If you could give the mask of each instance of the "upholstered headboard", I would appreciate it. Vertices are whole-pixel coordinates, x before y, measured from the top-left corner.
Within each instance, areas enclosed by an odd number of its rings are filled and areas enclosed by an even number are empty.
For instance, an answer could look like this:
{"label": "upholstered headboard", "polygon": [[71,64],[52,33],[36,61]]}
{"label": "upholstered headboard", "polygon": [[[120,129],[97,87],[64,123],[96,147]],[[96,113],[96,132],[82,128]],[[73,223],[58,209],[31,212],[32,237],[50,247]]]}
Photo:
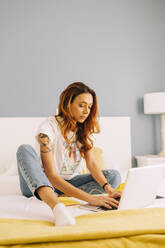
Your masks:
{"label": "upholstered headboard", "polygon": [[[101,117],[100,119],[101,133],[95,135],[96,141],[94,145],[100,147],[103,151],[103,157],[105,168],[115,168],[119,170],[121,174],[123,179],[125,178],[128,168],[131,167],[131,148],[130,125],[130,117]],[[12,118],[0,118],[1,143],[0,162],[0,174],[7,172],[8,174],[13,175],[17,173],[16,164],[16,150],[20,144],[30,144],[34,147],[35,141],[34,137],[39,124],[46,118],[42,117]]]}

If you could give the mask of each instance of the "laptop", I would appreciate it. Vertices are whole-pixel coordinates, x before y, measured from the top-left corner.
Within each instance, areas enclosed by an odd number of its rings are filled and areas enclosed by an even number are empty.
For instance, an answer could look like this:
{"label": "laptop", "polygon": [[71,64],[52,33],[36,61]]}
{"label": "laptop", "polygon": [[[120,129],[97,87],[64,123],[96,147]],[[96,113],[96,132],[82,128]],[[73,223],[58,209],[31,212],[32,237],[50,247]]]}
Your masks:
{"label": "laptop", "polygon": [[[145,167],[131,168],[128,171],[124,189],[121,196],[118,208],[118,210],[129,209],[143,208],[148,207],[153,204],[157,195],[158,188],[165,174],[165,164],[161,164],[163,165],[154,165]],[[100,207],[92,206],[88,204],[86,204],[81,206],[81,208],[97,212],[97,211],[106,210],[104,207]]]}

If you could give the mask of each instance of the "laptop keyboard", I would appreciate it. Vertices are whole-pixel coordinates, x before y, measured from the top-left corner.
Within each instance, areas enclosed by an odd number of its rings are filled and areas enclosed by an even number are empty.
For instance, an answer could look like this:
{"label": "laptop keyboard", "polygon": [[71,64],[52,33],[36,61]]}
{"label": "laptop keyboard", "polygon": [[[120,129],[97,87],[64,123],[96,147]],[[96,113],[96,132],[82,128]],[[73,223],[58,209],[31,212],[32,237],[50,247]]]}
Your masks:
{"label": "laptop keyboard", "polygon": [[[80,205],[79,208],[82,209],[83,209],[95,212],[103,211],[104,209],[104,211],[107,210],[116,210],[117,208],[112,206],[111,205],[112,209],[108,209],[108,208],[102,206],[102,207],[90,205],[91,204],[82,204],[84,205]],[[120,197],[116,198],[115,199],[119,201],[120,201]]]}

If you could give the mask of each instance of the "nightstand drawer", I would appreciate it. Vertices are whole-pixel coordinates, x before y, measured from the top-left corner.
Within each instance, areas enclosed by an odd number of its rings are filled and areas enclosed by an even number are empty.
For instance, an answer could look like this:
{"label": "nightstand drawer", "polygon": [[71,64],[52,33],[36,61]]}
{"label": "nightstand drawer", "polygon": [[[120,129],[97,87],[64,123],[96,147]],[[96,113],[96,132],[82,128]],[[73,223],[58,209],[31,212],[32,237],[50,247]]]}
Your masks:
{"label": "nightstand drawer", "polygon": [[165,157],[160,157],[156,155],[145,155],[143,156],[135,156],[137,162],[137,166],[139,167],[144,166],[152,165],[165,164]]}

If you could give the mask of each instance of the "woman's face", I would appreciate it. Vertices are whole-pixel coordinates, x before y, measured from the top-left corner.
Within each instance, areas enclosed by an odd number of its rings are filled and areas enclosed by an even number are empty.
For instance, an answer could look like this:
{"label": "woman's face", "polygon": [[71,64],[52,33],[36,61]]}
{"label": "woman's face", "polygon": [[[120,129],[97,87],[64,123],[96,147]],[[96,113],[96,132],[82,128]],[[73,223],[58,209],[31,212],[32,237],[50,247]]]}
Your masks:
{"label": "woman's face", "polygon": [[73,119],[76,123],[78,122],[82,123],[86,120],[90,113],[92,105],[93,105],[93,96],[89,93],[83,93],[79,95],[75,97],[75,98],[71,105],[70,112],[71,110],[71,115]]}

